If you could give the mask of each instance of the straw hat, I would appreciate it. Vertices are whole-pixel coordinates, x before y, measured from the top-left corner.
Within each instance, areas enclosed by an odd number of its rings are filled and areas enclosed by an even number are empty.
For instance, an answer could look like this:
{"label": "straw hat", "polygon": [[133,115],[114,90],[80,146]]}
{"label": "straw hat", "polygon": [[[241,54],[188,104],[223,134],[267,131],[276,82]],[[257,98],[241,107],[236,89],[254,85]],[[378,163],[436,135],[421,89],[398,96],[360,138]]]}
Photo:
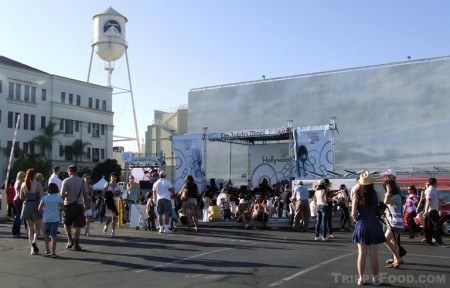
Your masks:
{"label": "straw hat", "polygon": [[359,177],[358,182],[361,185],[370,185],[374,183],[374,180],[372,175],[369,171],[365,170],[367,171],[362,172]]}

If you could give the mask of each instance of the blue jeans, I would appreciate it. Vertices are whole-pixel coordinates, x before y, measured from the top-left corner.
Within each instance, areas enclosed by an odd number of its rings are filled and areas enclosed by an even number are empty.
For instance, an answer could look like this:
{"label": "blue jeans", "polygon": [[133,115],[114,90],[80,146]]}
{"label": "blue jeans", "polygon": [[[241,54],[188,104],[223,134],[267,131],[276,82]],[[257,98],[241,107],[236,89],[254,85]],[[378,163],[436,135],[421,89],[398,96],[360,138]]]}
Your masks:
{"label": "blue jeans", "polygon": [[316,212],[317,216],[315,230],[316,237],[319,237],[320,229],[323,221],[323,237],[326,238],[328,230],[327,223],[329,215],[329,211],[328,206],[320,205],[318,205],[317,208]]}

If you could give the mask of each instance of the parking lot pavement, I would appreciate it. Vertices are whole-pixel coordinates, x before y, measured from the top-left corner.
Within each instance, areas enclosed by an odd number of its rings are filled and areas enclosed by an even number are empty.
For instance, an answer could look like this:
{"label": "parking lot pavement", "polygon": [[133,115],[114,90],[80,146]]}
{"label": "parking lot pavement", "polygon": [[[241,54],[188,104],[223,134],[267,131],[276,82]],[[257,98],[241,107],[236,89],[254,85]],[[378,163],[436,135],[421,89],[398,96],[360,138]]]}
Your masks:
{"label": "parking lot pavement", "polygon": [[[11,237],[10,232],[12,222],[0,223],[0,271],[1,287],[96,287],[142,287],[146,286],[159,287],[355,287],[357,279],[356,262],[357,252],[356,245],[351,242],[351,232],[335,232],[335,239],[326,242],[314,241],[314,232],[294,232],[282,223],[277,223],[264,230],[254,229],[244,230],[241,226],[231,225],[202,225],[199,232],[188,232],[180,228],[176,233],[168,234],[139,230],[124,227],[117,230],[117,238],[112,238],[102,232],[103,223],[93,223],[91,230],[92,237],[81,237],[82,252],[65,249],[65,234],[58,235],[57,258],[51,258],[40,255],[31,256],[28,241],[24,238],[16,239]],[[380,274],[387,287],[447,287],[450,280],[450,250],[446,248],[425,246],[418,238],[414,240],[403,237],[402,242],[409,254],[404,258],[405,264],[395,270],[385,268],[384,261],[390,257],[386,247],[380,245]],[[39,239],[38,244],[42,252],[44,243]],[[368,260],[366,271],[370,271],[370,265]],[[449,242],[448,237],[443,240]]]}

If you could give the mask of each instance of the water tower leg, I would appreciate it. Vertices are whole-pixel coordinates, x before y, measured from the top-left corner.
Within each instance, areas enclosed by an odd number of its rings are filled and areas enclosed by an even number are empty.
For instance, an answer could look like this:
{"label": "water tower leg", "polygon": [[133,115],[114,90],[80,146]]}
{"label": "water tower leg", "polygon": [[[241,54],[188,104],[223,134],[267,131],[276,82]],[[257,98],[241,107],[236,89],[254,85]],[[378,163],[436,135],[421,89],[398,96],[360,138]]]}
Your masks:
{"label": "water tower leg", "polygon": [[91,69],[92,63],[94,50],[94,46],[92,46],[90,61],[88,73],[87,81],[89,84]]}
{"label": "water tower leg", "polygon": [[128,58],[127,49],[125,49],[126,60],[127,64],[128,76],[129,80],[130,92],[132,103],[133,112],[135,128],[136,136],[136,138],[138,153],[141,153],[140,141],[137,122],[135,107],[133,93],[131,79],[129,64]]}

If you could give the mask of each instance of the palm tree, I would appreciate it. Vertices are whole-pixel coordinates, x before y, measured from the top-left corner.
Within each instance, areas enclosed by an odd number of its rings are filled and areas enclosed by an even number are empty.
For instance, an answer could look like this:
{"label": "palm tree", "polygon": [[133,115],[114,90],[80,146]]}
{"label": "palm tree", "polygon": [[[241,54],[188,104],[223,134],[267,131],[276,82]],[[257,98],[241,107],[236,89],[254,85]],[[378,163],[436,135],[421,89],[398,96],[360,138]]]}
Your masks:
{"label": "palm tree", "polygon": [[54,122],[50,121],[47,126],[41,128],[43,134],[40,135],[33,138],[30,142],[31,143],[39,146],[40,148],[40,155],[41,159],[45,159],[50,162],[52,162],[52,157],[53,141],[57,141],[61,144],[59,140],[54,137],[58,135],[64,134],[64,132],[59,130],[55,131],[55,126],[58,125]]}
{"label": "palm tree", "polygon": [[82,158],[82,156],[86,155],[85,149],[86,147],[87,146],[92,144],[88,142],[84,142],[80,139],[76,139],[72,144],[72,154],[74,158],[74,163],[76,166],[79,159],[81,160]]}

